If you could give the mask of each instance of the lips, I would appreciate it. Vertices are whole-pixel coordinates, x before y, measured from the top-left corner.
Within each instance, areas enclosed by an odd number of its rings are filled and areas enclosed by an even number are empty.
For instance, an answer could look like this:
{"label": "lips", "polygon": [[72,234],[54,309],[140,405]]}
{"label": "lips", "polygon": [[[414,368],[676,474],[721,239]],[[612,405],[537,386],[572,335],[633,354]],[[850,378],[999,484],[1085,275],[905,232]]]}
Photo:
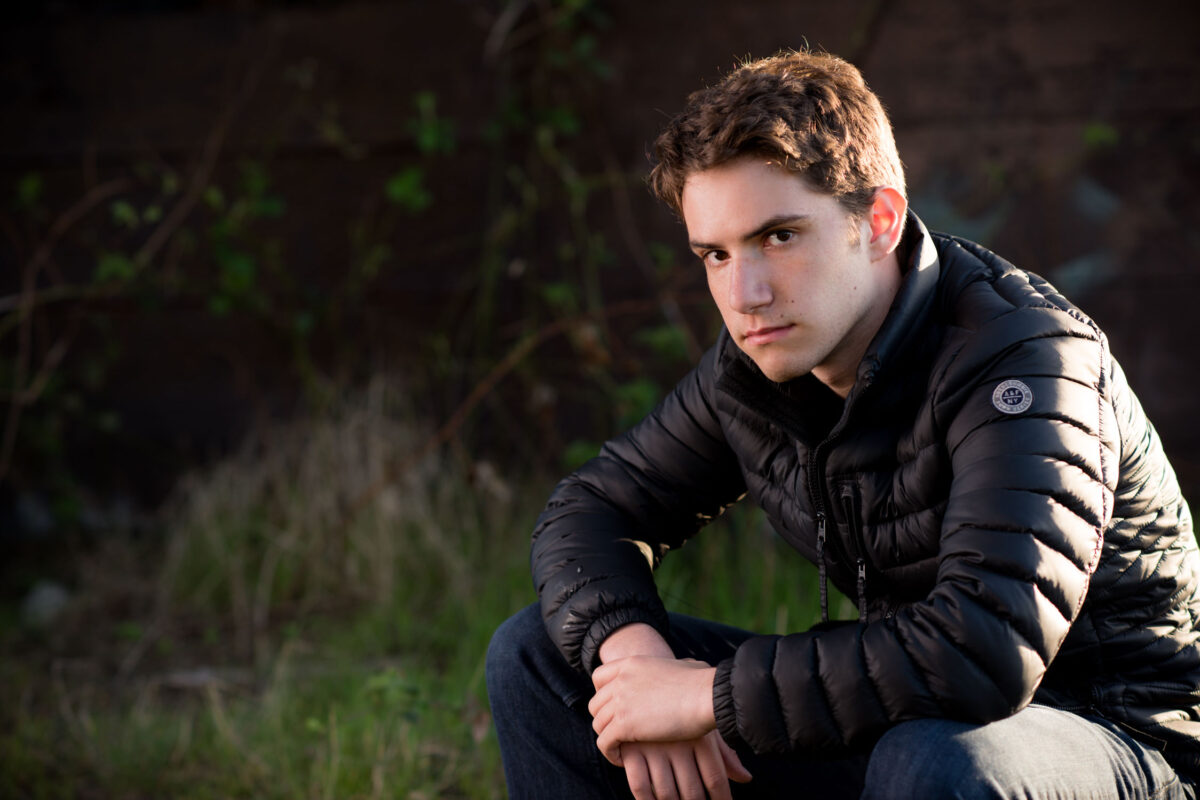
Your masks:
{"label": "lips", "polygon": [[768,344],[784,337],[792,328],[791,324],[782,326],[762,327],[746,331],[744,334],[744,342],[748,345],[763,345]]}

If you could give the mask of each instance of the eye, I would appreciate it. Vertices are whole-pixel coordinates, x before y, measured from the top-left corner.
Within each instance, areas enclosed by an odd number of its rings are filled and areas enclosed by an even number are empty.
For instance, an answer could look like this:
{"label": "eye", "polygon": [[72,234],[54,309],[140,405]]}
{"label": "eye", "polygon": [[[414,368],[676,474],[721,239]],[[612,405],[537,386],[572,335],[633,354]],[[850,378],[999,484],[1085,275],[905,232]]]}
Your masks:
{"label": "eye", "polygon": [[701,259],[704,263],[706,267],[713,267],[718,266],[728,260],[729,256],[727,252],[722,250],[710,250],[701,254]]}
{"label": "eye", "polygon": [[773,245],[778,245],[786,243],[794,237],[794,232],[789,230],[777,230],[769,233],[766,238],[767,243]]}

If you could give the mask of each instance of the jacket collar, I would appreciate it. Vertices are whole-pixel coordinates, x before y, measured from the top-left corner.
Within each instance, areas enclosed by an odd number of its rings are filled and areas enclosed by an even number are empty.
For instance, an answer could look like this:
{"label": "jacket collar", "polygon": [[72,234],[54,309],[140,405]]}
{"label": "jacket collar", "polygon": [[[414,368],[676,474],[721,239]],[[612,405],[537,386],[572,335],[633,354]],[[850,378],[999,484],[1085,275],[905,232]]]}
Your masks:
{"label": "jacket collar", "polygon": [[870,382],[880,370],[902,364],[915,354],[935,299],[941,268],[936,246],[927,228],[917,215],[910,210],[907,217],[905,238],[912,242],[907,248],[908,257],[904,265],[904,278],[888,313],[875,337],[869,345],[858,368],[856,386]]}

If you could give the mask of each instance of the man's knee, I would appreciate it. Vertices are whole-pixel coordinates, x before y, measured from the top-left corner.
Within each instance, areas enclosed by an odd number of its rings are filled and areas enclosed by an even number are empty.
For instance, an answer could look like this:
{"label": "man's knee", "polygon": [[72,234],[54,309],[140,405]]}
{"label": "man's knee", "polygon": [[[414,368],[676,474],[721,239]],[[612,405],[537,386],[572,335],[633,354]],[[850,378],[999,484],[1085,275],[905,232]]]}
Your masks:
{"label": "man's knee", "polygon": [[871,753],[866,776],[865,800],[885,798],[991,798],[1004,796],[998,792],[997,776],[992,774],[987,755],[974,746],[974,739],[967,734],[979,727],[941,719],[924,719],[903,723],[893,728],[881,738]]}
{"label": "man's knee", "polygon": [[493,634],[488,647],[485,664],[489,693],[503,684],[507,684],[516,676],[526,671],[531,660],[530,653],[539,646],[537,639],[546,637],[542,627],[537,604],[522,609],[500,625]]}

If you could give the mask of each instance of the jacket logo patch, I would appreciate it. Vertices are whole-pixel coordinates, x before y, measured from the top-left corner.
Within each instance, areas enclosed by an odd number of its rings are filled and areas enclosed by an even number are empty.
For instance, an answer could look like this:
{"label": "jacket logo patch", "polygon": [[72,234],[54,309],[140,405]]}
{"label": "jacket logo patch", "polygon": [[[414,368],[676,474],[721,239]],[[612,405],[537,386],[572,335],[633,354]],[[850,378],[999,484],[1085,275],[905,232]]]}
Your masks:
{"label": "jacket logo patch", "polygon": [[992,403],[997,410],[1007,414],[1016,414],[1024,412],[1032,406],[1033,394],[1030,388],[1022,381],[1011,379],[1004,381],[997,385],[992,395]]}

